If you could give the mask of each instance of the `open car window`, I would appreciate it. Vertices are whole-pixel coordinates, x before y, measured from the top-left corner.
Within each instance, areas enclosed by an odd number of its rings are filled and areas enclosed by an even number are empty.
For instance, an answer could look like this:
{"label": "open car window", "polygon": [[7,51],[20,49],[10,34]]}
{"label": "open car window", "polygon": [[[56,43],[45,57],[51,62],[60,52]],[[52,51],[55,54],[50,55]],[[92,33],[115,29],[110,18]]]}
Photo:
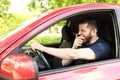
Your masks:
{"label": "open car window", "polygon": [[64,20],[60,21],[51,26],[47,29],[44,31],[40,33],[32,39],[27,43],[26,42],[26,46],[30,46],[31,43],[36,41],[42,44],[47,46],[51,46],[57,44],[59,45],[61,43],[62,35],[61,31],[63,27],[64,25],[65,27],[66,21],[67,20]]}
{"label": "open car window", "polygon": [[[53,25],[48,28],[44,31],[33,38],[28,42],[26,43],[24,47],[26,46],[30,46],[31,43],[37,41],[42,44],[46,46],[55,47],[55,48],[59,48],[61,47],[61,43],[64,36],[65,36],[67,35],[62,35],[62,32],[63,26],[64,28],[67,23],[67,21],[71,21],[70,22],[69,26],[73,33],[75,32],[75,28],[78,21],[82,19],[88,17],[92,18],[96,20],[99,26],[99,30],[98,34],[100,38],[110,43],[112,48],[112,50],[110,54],[109,58],[106,59],[106,60],[115,58],[116,56],[116,47],[114,27],[115,26],[114,23],[115,20],[113,19],[114,15],[114,11],[106,11],[102,10],[104,11],[96,11],[83,13],[75,15],[69,16],[67,19],[59,21],[60,22],[57,22]],[[61,67],[61,64],[59,59],[53,56],[49,55],[45,53],[44,55],[48,62],[52,68],[52,69],[61,68],[58,65],[60,64]],[[26,54],[31,56],[31,53],[35,55],[32,55],[33,59],[35,59],[35,61],[36,61],[38,65],[39,71],[45,71],[49,69],[46,69],[44,65],[41,65],[41,61],[38,58],[35,52],[31,52],[29,53],[27,52]],[[75,65],[73,64],[71,65],[69,66],[71,66]],[[67,30],[66,32],[68,32]],[[63,44],[65,44],[64,42]]]}

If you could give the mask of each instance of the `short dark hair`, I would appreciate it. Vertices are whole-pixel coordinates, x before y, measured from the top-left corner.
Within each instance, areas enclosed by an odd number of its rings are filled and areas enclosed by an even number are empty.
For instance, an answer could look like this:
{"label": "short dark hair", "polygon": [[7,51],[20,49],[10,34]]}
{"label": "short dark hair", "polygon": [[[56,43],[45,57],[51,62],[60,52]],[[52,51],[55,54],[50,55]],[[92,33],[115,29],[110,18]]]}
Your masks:
{"label": "short dark hair", "polygon": [[[92,28],[90,29],[94,29],[94,28],[98,30],[98,26],[96,21],[97,20],[93,19],[89,18],[91,19],[83,19],[78,22],[77,26],[77,30],[78,30],[79,26],[79,24],[88,23],[89,26],[88,27]],[[77,32],[78,32],[79,31],[77,31]]]}
{"label": "short dark hair", "polygon": [[97,23],[95,19],[87,19],[82,21],[78,24],[84,23],[88,23],[89,26],[88,27],[94,28],[98,29],[98,27]]}

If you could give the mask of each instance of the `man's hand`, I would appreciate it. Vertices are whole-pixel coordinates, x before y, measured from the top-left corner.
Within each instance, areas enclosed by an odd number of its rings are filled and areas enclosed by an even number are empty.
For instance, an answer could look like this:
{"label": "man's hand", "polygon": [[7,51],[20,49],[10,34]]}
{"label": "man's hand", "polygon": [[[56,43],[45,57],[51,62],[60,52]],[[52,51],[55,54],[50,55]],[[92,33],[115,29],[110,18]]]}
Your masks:
{"label": "man's hand", "polygon": [[72,49],[73,48],[78,48],[78,46],[82,46],[83,43],[85,39],[83,36],[78,36],[76,33],[76,37],[74,41]]}
{"label": "man's hand", "polygon": [[35,42],[31,44],[31,48],[35,51],[35,49],[36,49],[43,51],[41,50],[45,47],[37,42]]}

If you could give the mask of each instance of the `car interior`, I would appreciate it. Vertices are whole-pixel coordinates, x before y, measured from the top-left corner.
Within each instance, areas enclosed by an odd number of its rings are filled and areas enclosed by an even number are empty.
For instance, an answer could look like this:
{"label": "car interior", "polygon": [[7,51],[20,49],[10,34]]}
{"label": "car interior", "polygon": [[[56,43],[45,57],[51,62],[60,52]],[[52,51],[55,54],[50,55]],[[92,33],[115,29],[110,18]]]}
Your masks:
{"label": "car interior", "polygon": [[[83,19],[87,18],[94,19],[96,20],[99,27],[98,34],[99,37],[104,40],[108,42],[111,46],[112,50],[108,58],[106,58],[106,60],[115,58],[116,54],[115,56],[115,39],[114,28],[112,17],[114,17],[110,15],[113,13],[109,12],[110,13],[104,12],[97,12],[99,13],[95,12],[97,13],[89,13],[88,15],[88,13],[81,15],[75,16],[68,19],[69,22],[71,22],[69,26],[65,26],[63,27],[62,31],[62,41],[60,47],[60,49],[62,45],[62,48],[67,47],[72,47],[72,44],[74,40],[74,35],[70,34],[70,32],[75,33],[76,33],[76,31],[75,27],[78,22]],[[57,62],[53,64],[54,68],[62,67],[62,64],[59,63],[61,62],[60,59],[54,59],[56,60],[53,60]],[[70,65],[68,66],[74,65],[74,63]],[[68,28],[63,28],[66,27]],[[67,32],[64,31],[69,31]]]}
{"label": "car interior", "polygon": [[[114,17],[114,13],[111,11],[90,11],[92,12],[87,12],[80,14],[73,15],[64,19],[65,20],[68,22],[63,25],[65,26],[63,26],[61,31],[62,35],[60,43],[56,44],[44,44],[45,46],[49,46],[59,48],[71,48],[74,40],[74,34],[76,31],[75,27],[78,21],[79,22],[81,19],[86,18],[91,18],[96,20],[99,27],[99,29],[98,34],[100,38],[110,43],[110,44],[112,48],[112,50],[109,56],[106,60],[115,58],[116,57],[116,53],[115,55],[116,51],[115,38],[114,25],[115,27],[113,17]],[[36,56],[35,53],[24,50],[24,48],[22,48],[23,50],[21,51],[25,51],[27,52],[23,52],[28,54],[29,56],[29,54],[27,53],[33,53],[35,54],[30,55],[30,56],[34,57],[34,58],[36,61],[38,65],[40,71],[45,70],[51,69],[55,69],[58,68],[63,67],[61,63],[61,59],[58,58],[47,54],[42,54],[42,57],[43,55],[45,59],[46,58],[50,67],[49,69],[48,67],[46,68],[44,61],[39,57],[40,58],[36,57],[34,56]],[[41,54],[38,53],[40,52],[39,50],[37,54],[41,55]],[[74,65],[70,65],[68,66],[72,66]]]}

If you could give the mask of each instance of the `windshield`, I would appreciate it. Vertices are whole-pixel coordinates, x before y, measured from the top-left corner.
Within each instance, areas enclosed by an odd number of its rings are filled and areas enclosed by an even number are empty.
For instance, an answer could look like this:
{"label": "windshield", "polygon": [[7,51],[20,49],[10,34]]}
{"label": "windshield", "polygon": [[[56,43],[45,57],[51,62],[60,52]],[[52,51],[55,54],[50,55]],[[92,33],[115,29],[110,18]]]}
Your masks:
{"label": "windshield", "polygon": [[41,15],[34,18],[28,20],[20,25],[14,29],[10,31],[6,32],[8,33],[2,34],[0,36],[0,42],[4,40],[15,33],[21,30],[27,26],[31,23],[42,17],[48,13],[49,11],[42,13]]}

